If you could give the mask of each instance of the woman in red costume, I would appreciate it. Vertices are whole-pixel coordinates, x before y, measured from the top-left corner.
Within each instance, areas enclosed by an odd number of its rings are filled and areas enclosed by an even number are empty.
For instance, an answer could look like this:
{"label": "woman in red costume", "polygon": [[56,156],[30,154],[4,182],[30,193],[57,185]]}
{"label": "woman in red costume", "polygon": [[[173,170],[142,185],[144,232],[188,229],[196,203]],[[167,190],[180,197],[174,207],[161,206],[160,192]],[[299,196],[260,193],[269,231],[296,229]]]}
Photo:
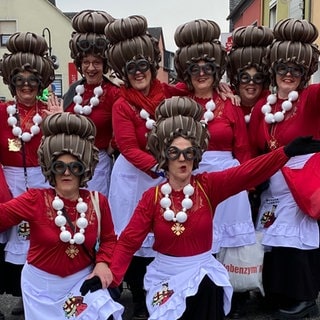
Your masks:
{"label": "woman in red costume", "polygon": [[[113,104],[112,116],[114,136],[120,154],[115,163],[112,171],[109,198],[110,207],[115,225],[115,231],[119,235],[128,223],[139,200],[146,189],[159,183],[163,178],[158,176],[155,169],[157,162],[153,155],[146,149],[147,133],[152,129],[155,110],[159,103],[165,98],[161,83],[156,77],[160,59],[160,53],[157,41],[147,31],[147,22],[144,16],[129,16],[131,17],[116,20],[108,24],[105,29],[106,36],[110,41],[110,45],[107,50],[109,63],[120,79],[124,80],[124,85],[120,89],[120,98]],[[137,251],[125,278],[132,292],[134,307],[134,314],[133,319],[147,319],[147,313],[145,305],[145,297],[143,287],[143,277],[147,266],[154,257],[154,251],[152,250],[153,236],[150,228],[150,232],[139,250]]]}
{"label": "woman in red costume", "polygon": [[185,97],[173,97],[160,104],[156,112],[156,122],[148,137],[148,147],[159,163],[158,169],[165,169],[167,180],[159,185],[148,189],[143,195],[128,225],[120,236],[113,255],[110,268],[116,284],[120,283],[133,255],[140,247],[151,228],[154,232],[155,240],[153,248],[158,254],[148,267],[143,286],[147,289],[146,302],[150,315],[149,320],[207,320],[205,319],[222,320],[229,311],[232,289],[228,279],[227,270],[212,256],[212,237],[213,227],[212,223],[217,207],[220,202],[244,189],[248,189],[266,179],[284,165],[292,155],[320,151],[320,142],[309,139],[298,139],[284,148],[280,148],[274,152],[248,161],[241,165],[219,172],[193,174],[193,170],[199,166],[202,154],[207,147],[209,138],[208,131],[200,121],[203,115],[203,108],[192,99]]}
{"label": "woman in red costume", "polygon": [[107,200],[101,193],[90,192],[84,188],[92,176],[98,160],[98,150],[94,145],[95,125],[86,117],[65,112],[48,116],[42,124],[43,138],[39,148],[39,161],[44,176],[53,188],[32,188],[12,200],[0,205],[0,232],[25,220],[30,223],[30,247],[25,265],[22,271],[21,283],[26,319],[90,319],[95,320],[122,319],[123,306],[113,301],[107,289],[112,280],[112,275],[108,267],[110,263],[116,241],[111,215]]}
{"label": "woman in red costume", "polygon": [[[318,314],[318,308],[315,302],[319,292],[319,268],[320,258],[318,221],[306,215],[315,209],[320,207],[319,197],[313,198],[312,194],[320,184],[320,182],[315,180],[314,169],[309,169],[313,161],[317,159],[317,155],[310,154],[290,159],[285,169],[276,173],[271,177],[267,188],[262,194],[257,226],[264,234],[263,243],[267,249],[263,270],[266,295],[278,310],[275,319],[300,319]],[[266,57],[270,67],[270,73],[274,93],[259,101],[254,108],[249,125],[249,129],[254,155],[267,153],[280,148],[298,136],[312,136],[316,139],[320,139],[320,109],[318,105],[320,97],[320,84],[307,85],[311,76],[318,68],[319,51],[313,43],[317,38],[318,32],[314,25],[305,20],[287,19],[278,22],[273,29],[275,41],[271,44]],[[306,174],[300,191],[312,190],[310,194],[301,199],[294,192],[294,185],[299,172]],[[304,202],[315,198],[313,205],[304,206]]]}
{"label": "woman in red costume", "polygon": [[[28,31],[27,33],[14,33],[7,42],[7,48],[10,52],[3,55],[0,68],[4,83],[8,85],[14,100],[0,104],[0,126],[1,130],[0,141],[0,162],[3,166],[5,177],[14,198],[31,187],[47,187],[38,162],[37,151],[42,136],[40,126],[42,121],[48,113],[48,105],[37,99],[54,79],[54,64],[48,56],[48,47],[44,38]],[[5,260],[9,264],[4,278],[0,282],[6,292],[15,296],[21,297],[20,278],[21,269],[26,260],[26,256],[29,245],[29,227],[28,223],[22,221],[7,233],[7,243],[5,247]],[[12,311],[13,314],[23,314],[22,299]]]}
{"label": "woman in red costume", "polygon": [[78,70],[82,77],[82,79],[72,84],[64,96],[63,102],[65,111],[83,115],[89,117],[95,124],[97,129],[96,146],[100,150],[99,155],[99,162],[92,179],[88,184],[89,190],[98,190],[106,196],[108,195],[112,165],[112,158],[114,151],[111,141],[113,136],[112,121],[112,107],[119,94],[118,82],[116,84],[116,78],[111,75],[111,71],[107,63],[106,50],[108,41],[104,33],[104,29],[106,24],[115,19],[104,11],[89,10],[85,10],[76,14],[72,20],[72,25],[75,30],[69,43],[71,55]]}

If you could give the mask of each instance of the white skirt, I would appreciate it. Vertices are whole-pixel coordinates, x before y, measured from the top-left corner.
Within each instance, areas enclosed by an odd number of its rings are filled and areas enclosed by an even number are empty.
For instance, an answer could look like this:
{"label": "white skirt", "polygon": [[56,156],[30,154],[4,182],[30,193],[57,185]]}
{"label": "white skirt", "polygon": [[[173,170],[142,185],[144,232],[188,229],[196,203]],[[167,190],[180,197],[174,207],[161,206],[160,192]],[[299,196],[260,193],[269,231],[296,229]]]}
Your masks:
{"label": "white skirt", "polygon": [[158,254],[153,261],[148,266],[144,281],[144,287],[147,292],[146,301],[147,307],[150,315],[149,320],[172,320],[180,318],[186,309],[186,298],[195,295],[202,280],[206,275],[218,286],[224,288],[224,311],[226,315],[230,312],[232,292],[233,292],[227,272],[223,265],[214,258],[210,251],[205,253],[188,257],[175,257]]}
{"label": "white skirt", "polygon": [[91,271],[91,268],[87,268],[70,276],[63,277],[52,275],[26,263],[23,268],[21,284],[22,288],[25,316],[25,320],[36,320],[40,319],[53,320],[73,319],[82,320],[107,320],[112,314],[115,320],[122,320],[122,314],[124,310],[123,306],[112,299],[107,289],[101,289],[92,293],[88,292],[85,296],[81,296],[79,289]]}
{"label": "white skirt", "polygon": [[105,150],[100,150],[99,153],[99,161],[95,169],[94,174],[91,180],[89,182],[88,180],[88,185],[87,189],[91,191],[98,191],[107,197],[108,197],[110,182],[110,178],[112,167],[112,159],[110,158]]}
{"label": "white skirt", "polygon": [[[161,177],[154,179],[127,161],[124,156],[119,155],[113,167],[111,177],[110,189],[108,198],[116,234],[119,235],[126,226],[131,218],[136,207],[143,193],[150,188],[159,184],[165,179]],[[149,233],[143,243],[140,249],[135,254],[136,256],[149,257],[154,257],[155,253],[152,248],[154,241],[154,237],[153,233]]]}
{"label": "white skirt", "polygon": [[[221,247],[236,247],[254,244],[256,241],[255,230],[254,225],[252,220],[251,209],[247,191],[243,191],[230,197],[219,204],[216,209],[213,221],[213,243],[212,252],[215,253],[219,252]],[[195,174],[205,172],[220,171],[240,165],[237,159],[233,158],[232,153],[228,151],[206,151],[203,155],[198,169],[194,171]]]}
{"label": "white skirt", "polygon": [[[270,178],[269,187],[261,195],[261,204],[259,210],[259,214],[257,222],[257,229],[263,232],[262,244],[271,247],[290,247],[305,250],[309,250],[319,248],[319,229],[317,220],[311,218],[300,209],[294,199],[280,169]],[[307,155],[292,157],[285,166],[295,169],[302,168],[307,160],[313,155],[311,154]],[[271,216],[274,223],[268,225],[266,221]]]}
{"label": "white skirt", "polygon": [[[8,236],[7,240],[7,244],[5,248],[5,260],[11,263],[21,265],[25,263],[27,254],[29,247],[29,224],[26,222],[21,222],[20,224],[9,229],[7,234]],[[24,174],[24,169],[20,167],[16,167],[4,166],[3,168],[7,183],[12,193],[13,197],[16,197],[26,191],[26,188]],[[31,167],[27,168],[28,188],[48,188],[50,187],[48,182],[46,182],[41,170],[40,166],[36,167]]]}

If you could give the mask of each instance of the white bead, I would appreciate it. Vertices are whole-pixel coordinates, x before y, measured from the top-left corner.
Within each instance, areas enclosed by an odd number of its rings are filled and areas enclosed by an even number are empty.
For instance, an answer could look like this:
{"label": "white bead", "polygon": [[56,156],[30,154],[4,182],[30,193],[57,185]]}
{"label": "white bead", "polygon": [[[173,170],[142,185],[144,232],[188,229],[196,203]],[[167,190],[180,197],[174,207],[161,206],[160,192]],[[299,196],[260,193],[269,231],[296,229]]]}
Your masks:
{"label": "white bead", "polygon": [[33,118],[33,122],[36,124],[40,124],[42,121],[42,117],[37,113]]}
{"label": "white bead", "polygon": [[248,123],[250,122],[251,115],[249,114],[250,115],[245,115],[244,118],[245,118],[245,122]]}
{"label": "white bead", "polygon": [[93,106],[97,106],[99,103],[99,99],[96,97],[92,97],[90,100],[90,104]]}
{"label": "white bead", "polygon": [[185,198],[182,202],[182,204],[183,208],[190,209],[193,205],[193,201],[189,198]]}
{"label": "white bead", "polygon": [[66,218],[64,216],[60,215],[58,215],[57,217],[56,215],[55,222],[56,226],[60,227],[65,225],[66,223]]}
{"label": "white bead", "polygon": [[214,113],[211,111],[206,111],[204,114],[204,118],[206,121],[210,121],[213,120],[214,116]]}
{"label": "white bead", "polygon": [[194,191],[194,187],[190,184],[189,184],[185,186],[183,190],[184,194],[189,196],[193,195]]}
{"label": "white bead", "polygon": [[261,110],[263,114],[265,114],[270,113],[272,109],[270,108],[272,107],[268,104],[266,104],[262,106]]}
{"label": "white bead", "polygon": [[265,116],[265,121],[269,124],[274,123],[274,118],[273,114],[269,113],[268,112]]}
{"label": "white bead", "polygon": [[283,102],[281,106],[284,111],[290,111],[288,110],[292,109],[292,104],[291,102],[286,100],[286,101]]}
{"label": "white bead", "polygon": [[83,114],[87,115],[91,114],[92,110],[93,109],[89,106],[87,105],[83,107],[82,110]]}
{"label": "white bead", "polygon": [[28,132],[24,132],[23,134],[22,132],[21,138],[24,142],[28,142],[30,141],[32,137],[30,133]]}
{"label": "white bead", "polygon": [[85,239],[84,235],[80,233],[76,233],[74,236],[74,241],[76,244],[80,244],[84,243]]}
{"label": "white bead", "polygon": [[9,105],[6,110],[9,115],[12,115],[16,113],[17,112],[16,107],[16,105]]}
{"label": "white bead", "polygon": [[162,194],[166,195],[167,194],[171,194],[172,190],[172,189],[169,183],[165,183],[167,184],[162,185],[161,190]]}
{"label": "white bead", "polygon": [[164,197],[160,200],[160,204],[162,208],[169,208],[171,205],[171,201],[168,197]]}
{"label": "white bead", "polygon": [[34,125],[30,128],[30,133],[31,131],[32,135],[35,135],[39,133],[40,131],[40,127],[38,125]]}
{"label": "white bead", "polygon": [[150,115],[145,109],[141,109],[140,113],[140,117],[144,119],[147,119]]}
{"label": "white bead", "polygon": [[22,129],[19,127],[14,127],[12,130],[13,135],[19,137],[22,133]]}
{"label": "white bead", "polygon": [[179,212],[178,212],[176,216],[176,220],[180,223],[184,223],[187,219],[187,214],[185,212],[181,211]]}
{"label": "white bead", "polygon": [[97,96],[101,96],[103,94],[103,90],[101,86],[97,86],[99,87],[94,88],[94,94]]}
{"label": "white bead", "polygon": [[80,95],[76,95],[73,97],[73,101],[75,104],[79,104],[80,105],[81,104],[83,100],[81,96]]}
{"label": "white bead", "polygon": [[273,104],[275,104],[277,100],[277,99],[276,95],[272,94],[270,94],[267,98],[267,102],[272,105]]}
{"label": "white bead", "polygon": [[151,130],[152,129],[155,122],[153,119],[149,119],[146,121],[146,125],[147,129]]}
{"label": "white bead", "polygon": [[63,209],[64,205],[64,202],[58,197],[54,197],[56,198],[52,201],[52,205],[55,210],[59,210]]}
{"label": "white bead", "polygon": [[215,109],[216,107],[216,106],[213,100],[212,99],[208,101],[205,106],[207,110],[211,110],[211,111]]}
{"label": "white bead", "polygon": [[69,231],[62,231],[60,234],[60,240],[64,242],[69,242],[71,239],[71,235]]}
{"label": "white bead", "polygon": [[163,215],[165,220],[170,221],[172,221],[174,217],[174,212],[171,210],[166,210]]}
{"label": "white bead", "polygon": [[279,122],[283,121],[284,117],[284,113],[279,111],[275,113],[274,116],[274,120],[277,122]]}
{"label": "white bead", "polygon": [[77,92],[75,93],[82,94],[83,94],[85,90],[84,87],[84,85],[77,85],[75,91]]}
{"label": "white bead", "polygon": [[7,123],[11,126],[15,126],[17,123],[17,118],[13,116],[9,116],[11,117],[8,117]]}
{"label": "white bead", "polygon": [[298,99],[299,95],[297,91],[291,91],[288,95],[288,99],[292,101],[296,101]]}
{"label": "white bead", "polygon": [[82,217],[78,219],[76,224],[78,224],[76,225],[80,228],[86,228],[88,225],[88,220],[86,218],[82,218]]}
{"label": "white bead", "polygon": [[77,212],[81,213],[82,212],[86,212],[88,209],[88,207],[86,203],[82,201],[81,201],[77,203],[76,208]]}

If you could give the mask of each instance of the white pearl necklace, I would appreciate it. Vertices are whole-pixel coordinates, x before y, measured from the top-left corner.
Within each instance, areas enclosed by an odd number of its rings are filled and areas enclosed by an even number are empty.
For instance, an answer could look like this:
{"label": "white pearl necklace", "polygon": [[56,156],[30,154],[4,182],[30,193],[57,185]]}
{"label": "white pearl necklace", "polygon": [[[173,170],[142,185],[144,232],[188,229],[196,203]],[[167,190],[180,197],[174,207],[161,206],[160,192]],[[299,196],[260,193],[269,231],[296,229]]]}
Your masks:
{"label": "white pearl necklace", "polygon": [[167,221],[171,221],[175,222],[184,223],[188,218],[186,211],[192,207],[193,203],[193,202],[190,198],[190,196],[192,196],[194,192],[194,187],[190,184],[186,185],[183,189],[183,194],[184,192],[185,197],[181,204],[183,209],[176,214],[175,213],[174,211],[170,209],[171,203],[171,201],[169,197],[172,191],[172,189],[169,183],[167,183],[163,185],[162,184],[161,191],[164,196],[160,201],[160,203],[161,207],[165,209],[165,211],[163,215],[165,220]]}
{"label": "white pearl necklace", "polygon": [[53,201],[52,200],[52,205],[55,210],[57,210],[57,215],[55,219],[55,224],[61,229],[60,236],[60,240],[63,242],[68,242],[71,244],[80,244],[84,243],[85,239],[84,232],[85,234],[85,229],[88,225],[88,221],[86,218],[86,212],[88,209],[88,207],[81,197],[78,198],[78,202],[76,206],[76,210],[80,215],[76,222],[76,226],[79,228],[79,232],[76,232],[73,237],[72,237],[70,232],[65,227],[67,220],[62,211],[64,207],[64,202],[56,195]]}
{"label": "white pearl necklace", "polygon": [[40,132],[40,127],[38,126],[42,123],[42,118],[38,112],[34,115],[33,120],[34,125],[31,126],[30,131],[31,132],[23,132],[20,126],[17,126],[18,121],[16,117],[14,115],[18,113],[17,110],[16,104],[12,105],[9,105],[6,110],[7,111],[8,117],[7,123],[13,128],[12,130],[12,134],[20,139],[25,142],[29,142],[32,138],[32,137],[36,135]]}
{"label": "white pearl necklace", "polygon": [[210,120],[211,122],[214,118],[214,114],[213,112],[216,108],[216,105],[214,101],[211,99],[205,104],[206,112],[204,114],[203,118],[204,118],[201,122],[207,125]]}
{"label": "white pearl necklace", "polygon": [[262,106],[261,110],[264,115],[265,113],[265,118],[264,118],[266,123],[271,124],[276,122],[280,122],[284,120],[284,116],[286,112],[292,109],[292,102],[296,101],[298,99],[299,95],[297,91],[291,91],[288,95],[288,100],[286,100],[281,104],[282,111],[279,111],[274,114],[270,112],[272,111],[271,105],[275,104],[277,100],[277,96],[274,94],[270,94],[267,98],[267,102],[266,104]]}
{"label": "white pearl necklace", "polygon": [[150,130],[152,129],[155,122],[154,120],[150,118],[150,115],[145,109],[141,109],[140,113],[140,117],[145,120],[146,120],[146,128]]}
{"label": "white pearl necklace", "polygon": [[94,95],[90,100],[90,104],[88,105],[82,106],[83,99],[81,95],[83,94],[85,90],[84,85],[77,85],[75,89],[77,95],[74,96],[73,101],[75,104],[74,108],[74,112],[78,114],[88,115],[92,113],[92,108],[98,105],[99,103],[99,97],[103,94],[103,90],[101,86],[100,85],[94,88]]}

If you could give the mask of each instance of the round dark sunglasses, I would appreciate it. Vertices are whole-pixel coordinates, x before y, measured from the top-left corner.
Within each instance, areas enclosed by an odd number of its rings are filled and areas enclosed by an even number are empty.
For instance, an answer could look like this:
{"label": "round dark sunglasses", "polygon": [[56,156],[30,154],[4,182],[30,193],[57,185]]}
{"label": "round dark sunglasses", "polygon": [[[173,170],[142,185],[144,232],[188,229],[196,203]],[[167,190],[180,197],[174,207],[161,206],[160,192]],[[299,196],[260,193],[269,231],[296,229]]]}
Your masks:
{"label": "round dark sunglasses", "polygon": [[31,75],[27,77],[23,77],[22,75],[17,74],[12,78],[12,82],[13,86],[18,87],[22,87],[26,85],[32,88],[35,88],[39,86],[40,82],[39,77],[38,79],[35,75]]}
{"label": "round dark sunglasses", "polygon": [[150,64],[148,60],[144,59],[140,59],[138,60],[132,60],[127,62],[125,68],[127,73],[133,75],[137,73],[135,72],[139,72],[143,73],[149,70],[150,68]]}
{"label": "round dark sunglasses", "polygon": [[165,153],[168,160],[175,160],[179,158],[182,153],[185,159],[190,161],[195,159],[198,153],[197,149],[194,147],[189,147],[185,149],[182,150],[174,146],[172,146],[168,148]]}
{"label": "round dark sunglasses", "polygon": [[238,75],[238,79],[241,84],[247,84],[251,82],[251,81],[255,84],[263,84],[265,80],[263,73],[259,72],[255,73],[252,77],[248,72],[242,72]]}
{"label": "round dark sunglasses", "polygon": [[274,69],[276,73],[277,74],[283,76],[287,74],[288,72],[294,77],[298,78],[303,76],[304,72],[304,71],[303,67],[296,65],[292,65],[290,66],[284,63],[280,63],[275,65]]}
{"label": "round dark sunglasses", "polygon": [[63,162],[58,160],[59,161],[54,161],[51,166],[51,170],[54,174],[61,175],[65,173],[67,169],[74,175],[76,176],[80,176],[85,172],[85,168],[83,164],[81,162],[77,161],[72,162],[68,163]]}
{"label": "round dark sunglasses", "polygon": [[216,68],[215,64],[210,62],[206,62],[205,64],[191,63],[188,67],[187,71],[189,75],[194,76],[200,75],[201,71],[202,72],[207,75],[212,75],[216,73]]}

